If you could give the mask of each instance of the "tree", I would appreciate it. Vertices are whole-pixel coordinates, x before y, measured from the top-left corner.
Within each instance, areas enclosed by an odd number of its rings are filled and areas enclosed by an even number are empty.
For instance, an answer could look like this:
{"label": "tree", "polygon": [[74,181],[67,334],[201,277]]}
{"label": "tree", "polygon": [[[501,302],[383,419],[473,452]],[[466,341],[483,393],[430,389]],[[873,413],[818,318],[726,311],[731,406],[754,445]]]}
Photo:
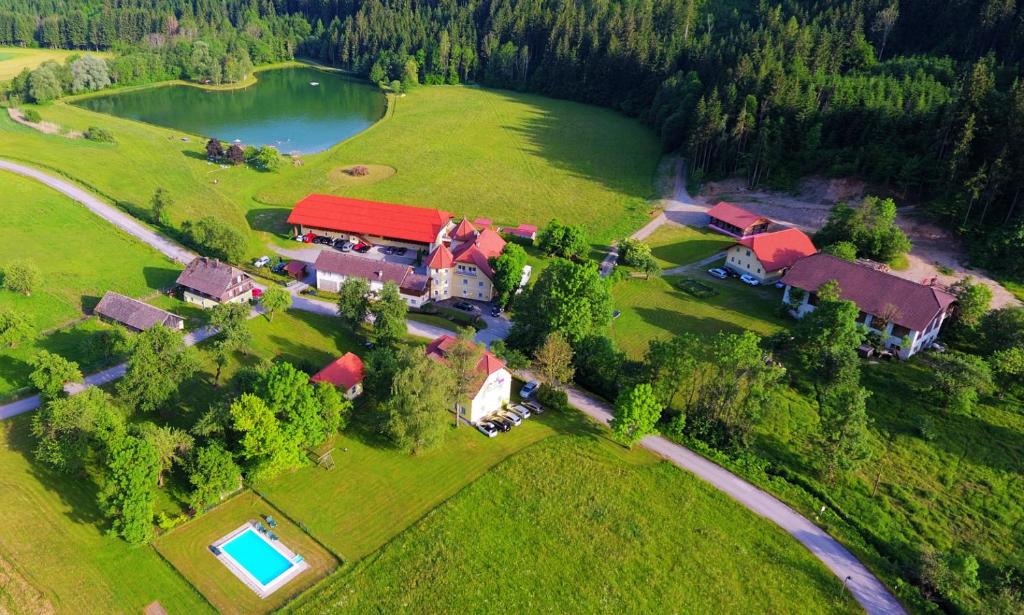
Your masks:
{"label": "tree", "polygon": [[188,500],[191,507],[198,511],[209,508],[220,502],[226,495],[238,489],[241,485],[241,472],[231,455],[220,442],[214,441],[195,450],[188,467],[189,481],[193,488]]}
{"label": "tree", "polygon": [[283,165],[283,158],[275,147],[267,145],[255,148],[245,156],[249,162],[256,168],[264,171],[271,172],[278,170]]}
{"label": "tree", "polygon": [[271,478],[283,471],[296,468],[303,464],[304,458],[298,441],[286,434],[281,422],[264,400],[253,394],[245,393],[232,403],[229,410],[232,429],[240,435],[239,444],[240,456],[249,463],[248,477],[256,482]]}
{"label": "tree", "polygon": [[944,353],[933,355],[930,359],[934,381],[934,389],[946,410],[966,414],[972,410],[980,395],[990,392],[992,387],[992,377],[990,368],[982,358],[957,351],[949,351]]}
{"label": "tree", "polygon": [[970,275],[952,284],[950,289],[956,298],[952,315],[955,325],[968,331],[973,331],[980,325],[982,318],[988,310],[993,295],[991,289],[986,285],[975,282]]}
{"label": "tree", "polygon": [[573,350],[566,338],[561,332],[555,331],[547,336],[541,346],[535,351],[533,365],[542,381],[555,389],[561,389],[565,383],[571,381],[574,374],[573,361]]}
{"label": "tree", "polygon": [[166,473],[170,471],[174,464],[183,462],[187,454],[192,448],[194,444],[193,438],[182,429],[170,426],[159,426],[149,421],[139,426],[138,435],[149,443],[157,453],[159,469],[157,479],[158,486],[163,487]]}
{"label": "tree", "polygon": [[622,392],[616,400],[611,428],[617,439],[629,446],[654,431],[655,426],[660,418],[662,407],[649,384],[642,383]]}
{"label": "tree", "polygon": [[509,347],[504,340],[496,340],[491,343],[490,351],[502,360],[511,371],[517,371],[529,368],[530,364],[529,358],[517,349]]}
{"label": "tree", "polygon": [[36,332],[35,328],[29,319],[22,312],[3,307],[0,307],[0,346],[11,348],[16,347],[20,342],[29,340],[35,337]]}
{"label": "tree", "polygon": [[31,431],[36,441],[34,455],[37,460],[66,473],[76,473],[83,469],[87,460],[103,452],[109,443],[121,438],[126,430],[124,413],[114,402],[110,395],[97,387],[89,387],[77,395],[51,399],[32,415]]}
{"label": "tree", "polygon": [[82,381],[82,375],[76,362],[70,361],[57,354],[42,350],[32,357],[29,362],[33,370],[29,377],[30,382],[37,389],[44,400],[56,398],[62,394],[65,383],[73,382],[78,383]]}
{"label": "tree", "polygon": [[211,310],[210,325],[218,330],[212,344],[212,349],[217,367],[214,384],[217,387],[222,370],[234,353],[247,347],[251,342],[252,336],[248,326],[251,309],[247,303],[223,303],[216,306]]}
{"label": "tree", "polygon": [[818,306],[799,320],[793,328],[793,352],[804,373],[814,382],[829,382],[844,368],[856,360],[856,350],[864,338],[864,332],[856,321],[859,311],[853,302],[839,299],[839,287],[835,281],[828,281],[818,289]]}
{"label": "tree", "polygon": [[76,93],[103,89],[110,86],[111,82],[106,61],[96,56],[90,55],[85,55],[72,62],[70,66],[71,78],[71,92]]}
{"label": "tree", "polygon": [[177,393],[181,384],[190,378],[198,369],[198,362],[193,348],[185,346],[183,334],[159,325],[136,335],[132,341],[125,376],[117,383],[117,392],[126,404],[143,412],[151,412],[167,404]]}
{"label": "tree", "polygon": [[1014,347],[995,352],[987,359],[994,377],[1000,384],[1002,389],[1017,387],[1024,385],[1024,347]]}
{"label": "tree", "polygon": [[225,151],[222,142],[216,138],[212,138],[208,140],[205,148],[207,153],[207,157],[214,160],[218,160],[224,157]]}
{"label": "tree", "polygon": [[676,402],[685,382],[691,379],[697,368],[701,342],[693,335],[686,334],[666,340],[652,340],[649,345],[645,359],[646,377],[660,403],[666,408],[677,408]]}
{"label": "tree", "polygon": [[608,323],[611,318],[612,307],[610,291],[607,281],[601,277],[596,264],[591,262],[575,263],[562,259],[556,259],[543,273],[523,299],[517,313],[510,338],[510,344],[530,352],[541,344],[548,334],[554,331],[562,332],[571,343],[575,343]]}
{"label": "tree", "polygon": [[284,289],[276,286],[271,286],[266,289],[260,299],[260,303],[269,321],[273,321],[273,316],[278,312],[284,311],[288,309],[292,306],[292,295]]}
{"label": "tree", "polygon": [[497,302],[506,307],[519,288],[522,277],[522,273],[527,260],[527,253],[520,245],[513,243],[507,243],[499,256],[491,260],[491,264],[494,274],[492,278]]}
{"label": "tree", "polygon": [[245,160],[244,151],[240,145],[236,144],[231,144],[227,150],[225,155],[229,163],[235,166],[242,164]]}
{"label": "tree", "polygon": [[[479,387],[479,374],[477,367],[484,351],[481,346],[475,342],[475,330],[470,327],[461,327],[458,332],[457,340],[446,352],[447,361],[453,375],[455,384],[453,388],[455,395],[451,405],[459,405],[465,408],[469,406]],[[458,417],[456,416],[456,426],[458,426]]]}
{"label": "tree", "polygon": [[[1024,308],[1018,307],[1007,307],[988,312],[982,317],[980,328],[985,349],[989,353],[1016,347],[1024,347]],[[0,314],[0,332],[2,332],[2,314]]]}
{"label": "tree", "polygon": [[169,210],[173,204],[173,200],[164,188],[158,187],[155,191],[150,202],[150,208],[152,219],[155,223],[166,227],[170,227],[170,217]]}
{"label": "tree", "polygon": [[258,376],[252,388],[254,394],[264,401],[280,422],[281,428],[289,442],[301,447],[312,448],[323,443],[341,427],[342,413],[348,410],[350,402],[341,398],[336,389],[327,385],[317,385],[310,383],[308,374],[300,371],[288,362],[276,362]]}
{"label": "tree", "polygon": [[404,348],[399,351],[400,366],[394,375],[390,397],[383,402],[381,408],[385,416],[384,431],[395,446],[402,450],[415,454],[431,449],[439,444],[447,430],[455,383],[451,370],[439,363],[431,360],[419,348]]}
{"label": "tree", "polygon": [[219,83],[221,79],[220,65],[214,57],[209,45],[203,41],[196,41],[193,45],[188,67],[189,71],[189,77],[197,81],[204,81],[209,80],[215,83]]}
{"label": "tree", "polygon": [[188,220],[183,224],[182,229],[192,243],[213,257],[228,262],[239,262],[244,258],[247,245],[247,240],[241,232],[212,216],[207,216],[194,223]]}
{"label": "tree", "polygon": [[387,347],[393,346],[405,335],[407,330],[406,325],[407,305],[400,295],[399,287],[394,282],[388,281],[368,308],[373,318],[373,326],[374,336],[377,344]]}
{"label": "tree", "polygon": [[537,234],[538,247],[545,253],[565,258],[574,259],[586,254],[589,249],[589,245],[582,227],[575,225],[564,225],[555,218]]}
{"label": "tree", "polygon": [[825,225],[815,236],[815,242],[820,245],[829,245],[841,242],[850,242],[856,246],[856,254],[887,263],[911,250],[911,243],[904,233],[895,223],[896,213],[896,203],[892,200],[870,196],[865,198],[860,207],[854,208],[845,203],[839,203],[833,208]]}
{"label": "tree", "polygon": [[352,330],[356,330],[367,318],[370,313],[370,288],[368,280],[358,277],[348,277],[340,286],[338,290],[338,313],[341,318]]}
{"label": "tree", "polygon": [[38,268],[31,261],[14,261],[3,267],[2,271],[3,277],[3,288],[13,292],[24,294],[26,296],[30,296],[33,290],[37,287],[41,275]]}
{"label": "tree", "polygon": [[857,249],[856,245],[849,241],[836,241],[838,242],[826,246],[822,248],[822,252],[841,258],[848,261],[854,261],[857,256]]}
{"label": "tree", "polygon": [[30,100],[41,104],[49,102],[63,95],[63,89],[59,73],[59,66],[53,62],[46,62],[34,70],[29,74],[27,86]]}
{"label": "tree", "polygon": [[825,476],[829,482],[833,482],[838,471],[853,471],[869,458],[871,453],[868,428],[870,422],[866,412],[866,400],[871,394],[859,384],[859,371],[855,366],[843,371],[836,379],[821,386],[818,393],[819,432],[823,451]]}
{"label": "tree", "polygon": [[125,435],[112,444],[107,457],[107,465],[98,496],[101,511],[112,521],[112,530],[132,544],[142,544],[152,539],[153,501],[160,467],[158,454],[153,445],[141,438]]}
{"label": "tree", "polygon": [[419,85],[419,67],[415,59],[409,58],[405,63],[403,67],[401,82],[402,90],[404,91],[412,89],[418,85]]}

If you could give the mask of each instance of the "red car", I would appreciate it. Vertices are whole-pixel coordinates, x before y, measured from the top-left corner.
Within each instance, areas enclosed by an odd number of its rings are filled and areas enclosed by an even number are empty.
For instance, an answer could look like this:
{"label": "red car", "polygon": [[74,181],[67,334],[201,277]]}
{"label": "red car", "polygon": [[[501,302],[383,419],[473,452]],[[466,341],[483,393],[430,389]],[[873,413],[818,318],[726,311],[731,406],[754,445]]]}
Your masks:
{"label": "red car", "polygon": [[263,293],[262,289],[258,288],[253,288],[252,293],[252,297],[255,299],[260,299]]}
{"label": "red car", "polygon": [[364,242],[361,242],[352,248],[356,252],[361,253],[365,253],[372,249],[370,245]]}

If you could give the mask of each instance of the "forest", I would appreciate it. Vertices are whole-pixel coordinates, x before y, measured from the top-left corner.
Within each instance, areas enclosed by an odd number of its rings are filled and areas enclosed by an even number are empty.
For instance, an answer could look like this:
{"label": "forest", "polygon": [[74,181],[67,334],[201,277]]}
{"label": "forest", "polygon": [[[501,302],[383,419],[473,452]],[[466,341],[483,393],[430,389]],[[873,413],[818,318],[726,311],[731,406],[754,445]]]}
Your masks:
{"label": "forest", "polygon": [[[1024,196],[1024,98],[1020,67],[1024,54],[1024,7],[1013,0],[930,1],[926,0],[804,0],[705,2],[701,0],[596,1],[506,0],[442,1],[230,0],[226,2],[195,1],[0,0],[0,44],[119,51],[110,68],[113,83],[125,85],[178,77],[212,81],[237,80],[241,68],[303,55],[383,82],[397,80],[455,84],[473,82],[609,106],[641,119],[659,133],[666,150],[685,153],[696,181],[733,175],[745,177],[749,185],[785,189],[805,174],[858,175],[890,192],[901,203],[923,203],[937,219],[968,237],[974,261],[1010,278],[1024,277],[1024,257],[1016,248],[1024,238]],[[209,46],[196,59],[197,40]]]}

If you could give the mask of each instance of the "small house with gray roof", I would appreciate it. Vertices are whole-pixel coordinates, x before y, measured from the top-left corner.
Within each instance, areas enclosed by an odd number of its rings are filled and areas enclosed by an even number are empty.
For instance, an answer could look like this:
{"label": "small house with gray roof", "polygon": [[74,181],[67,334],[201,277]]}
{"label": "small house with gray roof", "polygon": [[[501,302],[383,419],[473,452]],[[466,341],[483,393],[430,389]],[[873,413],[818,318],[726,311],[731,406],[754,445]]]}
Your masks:
{"label": "small house with gray roof", "polygon": [[182,288],[183,300],[208,309],[224,303],[238,303],[251,301],[253,295],[254,283],[250,277],[242,271],[228,264],[212,258],[198,257],[190,262],[177,280],[178,285]]}
{"label": "small house with gray roof", "polygon": [[115,292],[107,291],[93,312],[105,321],[118,323],[136,332],[141,332],[158,325],[181,331],[184,327],[184,319],[172,313]]}

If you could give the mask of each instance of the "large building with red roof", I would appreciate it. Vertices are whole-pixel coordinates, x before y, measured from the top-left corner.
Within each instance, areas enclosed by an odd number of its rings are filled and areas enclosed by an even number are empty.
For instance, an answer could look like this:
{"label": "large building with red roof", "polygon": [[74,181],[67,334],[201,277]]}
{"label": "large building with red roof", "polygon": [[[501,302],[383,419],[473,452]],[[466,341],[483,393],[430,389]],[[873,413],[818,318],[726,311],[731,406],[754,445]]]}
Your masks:
{"label": "large building with red roof", "polygon": [[330,195],[312,194],[297,202],[287,220],[297,236],[307,233],[355,242],[364,242],[375,245],[390,245],[430,251],[442,243],[451,222],[452,214],[442,210],[386,203]]}
{"label": "large building with red roof", "polygon": [[798,260],[818,252],[810,238],[797,228],[788,228],[780,231],[762,233],[744,237],[726,251],[725,266],[740,274],[749,274],[763,283],[769,283],[777,280]]}
{"label": "large building with red roof", "polygon": [[709,221],[708,226],[712,229],[733,237],[741,238],[750,235],[766,232],[772,223],[770,219],[748,211],[736,205],[724,201],[718,203],[708,211]]}
{"label": "large building with red roof", "polygon": [[814,309],[818,302],[817,292],[824,283],[834,280],[839,285],[841,299],[853,301],[861,311],[857,320],[871,331],[881,336],[884,347],[892,349],[904,359],[930,346],[934,343],[955,299],[952,294],[941,288],[917,283],[865,265],[849,261],[824,253],[818,253],[795,262],[781,280],[786,285],[783,300],[787,305],[794,305],[793,314],[800,318]]}
{"label": "large building with red roof", "polygon": [[450,243],[442,243],[433,250],[427,260],[427,269],[431,282],[430,299],[436,301],[452,298],[462,298],[483,301],[491,301],[495,294],[493,281],[494,273],[489,260],[500,255],[507,242],[494,230],[488,227],[479,229],[464,218],[449,234]]}
{"label": "large building with red roof", "polygon": [[[474,424],[503,408],[510,402],[512,376],[503,362],[492,353],[484,349],[475,368],[477,379],[474,383],[475,393],[468,409],[459,404],[456,409],[460,417]],[[426,348],[428,358],[446,364],[451,351],[460,341],[451,335],[443,335],[430,342]]]}
{"label": "large building with red roof", "polygon": [[358,396],[362,393],[362,385],[364,377],[364,362],[351,351],[326,366],[319,372],[309,379],[313,382],[327,382],[340,390],[345,398],[351,400]]}

